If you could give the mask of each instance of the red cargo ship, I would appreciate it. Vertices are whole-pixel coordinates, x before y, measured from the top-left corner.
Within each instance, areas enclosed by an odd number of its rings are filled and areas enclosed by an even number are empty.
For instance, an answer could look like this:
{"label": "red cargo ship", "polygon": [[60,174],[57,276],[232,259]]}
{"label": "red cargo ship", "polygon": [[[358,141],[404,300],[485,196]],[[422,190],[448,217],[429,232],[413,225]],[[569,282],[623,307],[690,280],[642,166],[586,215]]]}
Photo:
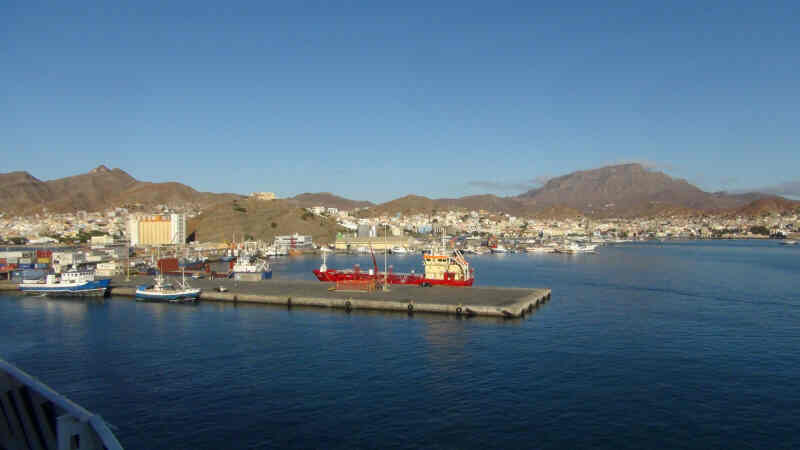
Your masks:
{"label": "red cargo ship", "polygon": [[424,274],[408,273],[393,273],[390,269],[388,273],[379,272],[374,253],[372,256],[374,269],[364,272],[357,265],[350,269],[329,269],[326,264],[324,252],[323,255],[323,263],[319,269],[313,271],[318,280],[323,282],[375,280],[380,282],[385,279],[388,284],[423,285],[471,286],[474,282],[474,271],[458,249],[447,251],[445,247],[440,251],[434,251],[423,256]]}

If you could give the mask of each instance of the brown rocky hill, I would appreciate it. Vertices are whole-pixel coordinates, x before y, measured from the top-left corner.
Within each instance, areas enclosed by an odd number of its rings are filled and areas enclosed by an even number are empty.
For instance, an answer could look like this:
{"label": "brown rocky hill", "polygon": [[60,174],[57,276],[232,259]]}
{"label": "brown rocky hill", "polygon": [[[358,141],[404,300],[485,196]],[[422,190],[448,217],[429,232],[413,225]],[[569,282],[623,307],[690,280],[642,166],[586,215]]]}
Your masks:
{"label": "brown rocky hill", "polygon": [[50,190],[51,195],[48,201],[44,206],[51,210],[61,211],[84,210],[90,211],[99,210],[111,205],[111,200],[127,189],[136,185],[137,181],[127,173],[118,168],[111,170],[102,165],[87,173],[44,182]]}
{"label": "brown rocky hill", "polygon": [[375,206],[372,202],[352,200],[332,194],[328,192],[323,192],[319,193],[303,193],[287,199],[293,204],[299,207],[304,208],[318,206],[333,207],[342,210],[352,210],[358,208]]}
{"label": "brown rocky hill", "polygon": [[135,185],[123,191],[111,200],[116,204],[138,204],[147,205],[164,204],[172,206],[180,206],[190,204],[205,207],[215,204],[245,198],[237,194],[223,194],[200,192],[188,186],[175,182],[154,183],[146,182],[137,182]]}
{"label": "brown rocky hill", "polygon": [[28,214],[46,209],[53,212],[70,212],[79,210],[98,211],[111,207],[138,204],[149,206],[160,204],[181,205],[188,203],[204,206],[241,197],[233,194],[216,194],[199,192],[180,183],[152,183],[139,181],[120,169],[109,169],[102,165],[87,173],[48,181],[42,181],[25,172],[14,172],[0,175],[0,211],[17,214]]}
{"label": "brown rocky hill", "polygon": [[742,207],[733,210],[729,213],[734,216],[761,216],[769,214],[791,214],[800,211],[800,201],[795,201],[775,196],[771,196],[753,201]]}
{"label": "brown rocky hill", "polygon": [[666,211],[680,212],[684,214],[740,207],[759,195],[730,195],[722,193],[711,194],[702,190],[682,179],[675,179],[661,172],[647,169],[639,164],[624,164],[577,172],[551,179],[540,188],[531,190],[517,197],[531,205],[560,205],[569,207],[594,216],[620,216],[657,215]]}
{"label": "brown rocky hill", "polygon": [[12,212],[32,207],[47,202],[52,197],[52,193],[50,189],[45,183],[26,172],[19,171],[4,174],[0,174],[0,211],[8,211]]}
{"label": "brown rocky hill", "polygon": [[500,197],[492,195],[479,195],[448,199],[435,199],[414,195],[407,196],[374,206],[362,214],[369,216],[422,213],[452,209],[483,210],[519,216],[542,218],[562,218],[586,215],[594,217],[648,217],[721,213],[734,210],[768,196],[758,193],[736,194],[706,192],[682,179],[675,179],[661,172],[647,169],[639,164],[623,164],[590,170],[576,172],[552,179],[539,188],[514,197]]}
{"label": "brown rocky hill", "polygon": [[241,200],[219,203],[203,211],[201,215],[189,220],[187,224],[187,234],[195,232],[198,240],[217,242],[232,241],[234,232],[239,240],[244,237],[270,241],[274,236],[297,233],[312,236],[315,243],[321,244],[334,242],[338,231],[345,231],[337,225],[335,221],[315,216],[292,204],[289,200],[283,199],[269,201],[246,198]]}

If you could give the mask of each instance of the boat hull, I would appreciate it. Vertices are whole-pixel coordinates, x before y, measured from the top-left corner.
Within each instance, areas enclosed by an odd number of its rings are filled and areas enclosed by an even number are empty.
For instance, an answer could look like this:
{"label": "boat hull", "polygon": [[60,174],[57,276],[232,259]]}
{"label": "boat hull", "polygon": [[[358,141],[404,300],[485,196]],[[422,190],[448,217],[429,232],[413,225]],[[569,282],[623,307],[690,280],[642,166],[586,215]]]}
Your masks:
{"label": "boat hull", "polygon": [[194,289],[183,292],[156,292],[140,286],[136,291],[135,296],[137,300],[142,301],[171,302],[185,302],[194,301],[199,298],[201,291],[200,289]]}
{"label": "boat hull", "polygon": [[110,283],[110,279],[92,281],[76,285],[71,285],[58,283],[56,284],[41,284],[31,283],[18,285],[21,292],[28,294],[45,294],[51,296],[75,296],[79,297],[88,296],[104,296],[108,289]]}
{"label": "boat hull", "polygon": [[[404,273],[390,273],[385,277],[388,284],[397,285],[420,285],[424,284],[450,286],[472,286],[474,282],[474,277],[467,280],[453,280],[431,279],[418,274]],[[360,281],[369,280],[384,281],[384,273],[372,274],[367,272],[341,271],[333,269],[326,270],[328,271],[312,270],[319,281],[324,282],[351,281]]]}

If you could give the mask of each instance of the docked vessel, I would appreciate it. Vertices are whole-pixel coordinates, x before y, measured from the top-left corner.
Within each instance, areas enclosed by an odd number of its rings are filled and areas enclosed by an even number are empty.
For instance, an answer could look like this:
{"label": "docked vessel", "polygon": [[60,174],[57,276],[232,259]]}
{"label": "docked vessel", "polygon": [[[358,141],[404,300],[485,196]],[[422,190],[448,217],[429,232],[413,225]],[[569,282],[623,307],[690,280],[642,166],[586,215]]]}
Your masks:
{"label": "docked vessel", "polygon": [[270,279],[272,278],[272,270],[270,265],[263,260],[255,258],[240,258],[233,264],[230,278],[241,281],[254,281]]}
{"label": "docked vessel", "polygon": [[192,288],[186,281],[184,276],[179,284],[174,285],[166,279],[163,275],[159,273],[154,278],[154,284],[150,286],[146,285],[137,286],[135,297],[139,301],[155,301],[178,302],[193,302],[198,299],[201,292],[200,288]]}
{"label": "docked vessel", "polygon": [[178,261],[179,267],[180,267],[186,270],[205,270],[207,262],[207,258],[201,258],[197,257],[195,258],[182,258]]}
{"label": "docked vessel", "polygon": [[526,252],[529,253],[553,253],[555,252],[555,248],[547,246],[532,246],[526,248]]}
{"label": "docked vessel", "polygon": [[555,253],[565,253],[569,254],[584,253],[594,253],[598,245],[594,244],[586,244],[570,243],[570,244],[555,248]]}
{"label": "docked vessel", "polygon": [[390,269],[386,272],[379,272],[374,254],[372,256],[374,268],[366,272],[362,271],[359,266],[355,266],[351,269],[328,269],[326,262],[326,254],[323,252],[323,262],[319,269],[313,271],[318,280],[324,282],[376,280],[380,282],[384,280],[387,284],[406,285],[436,285],[459,286],[471,286],[474,282],[474,270],[459,250],[455,249],[448,250],[443,243],[441,248],[432,250],[423,255],[424,274],[418,274],[413,272],[407,273],[395,273]]}
{"label": "docked vessel", "polygon": [[96,280],[94,271],[78,270],[74,268],[59,275],[53,274],[48,274],[44,280],[25,280],[18,286],[21,291],[26,293],[37,294],[73,296],[102,296],[106,293],[111,279]]}
{"label": "docked vessel", "polygon": [[493,253],[499,254],[508,253],[508,249],[506,248],[502,245],[497,245],[496,247],[492,247],[491,250],[492,254]]}

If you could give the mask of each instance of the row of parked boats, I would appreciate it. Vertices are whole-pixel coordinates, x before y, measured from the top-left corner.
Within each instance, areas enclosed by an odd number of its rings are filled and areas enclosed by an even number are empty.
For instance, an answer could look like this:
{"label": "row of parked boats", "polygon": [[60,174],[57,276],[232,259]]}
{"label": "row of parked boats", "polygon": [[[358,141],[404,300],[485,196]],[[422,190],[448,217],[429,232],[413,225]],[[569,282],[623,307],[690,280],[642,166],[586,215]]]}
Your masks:
{"label": "row of parked boats", "polygon": [[511,253],[565,253],[569,254],[582,253],[594,253],[600,244],[570,242],[568,243],[553,243],[545,245],[537,245],[510,249],[500,245],[486,249],[482,248],[473,250],[466,250],[465,253],[485,254],[492,253],[496,254]]}
{"label": "row of parked boats", "polygon": [[[28,294],[48,295],[55,296],[100,297],[105,296],[109,288],[111,279],[96,279],[94,270],[87,270],[74,267],[60,274],[48,274],[44,279],[32,280],[25,280],[17,286],[21,291]],[[166,301],[173,302],[195,301],[201,293],[201,289],[191,287],[184,277],[179,281],[173,282],[168,280],[164,275],[160,273],[154,276],[154,284],[137,286],[135,295],[138,300]]]}

